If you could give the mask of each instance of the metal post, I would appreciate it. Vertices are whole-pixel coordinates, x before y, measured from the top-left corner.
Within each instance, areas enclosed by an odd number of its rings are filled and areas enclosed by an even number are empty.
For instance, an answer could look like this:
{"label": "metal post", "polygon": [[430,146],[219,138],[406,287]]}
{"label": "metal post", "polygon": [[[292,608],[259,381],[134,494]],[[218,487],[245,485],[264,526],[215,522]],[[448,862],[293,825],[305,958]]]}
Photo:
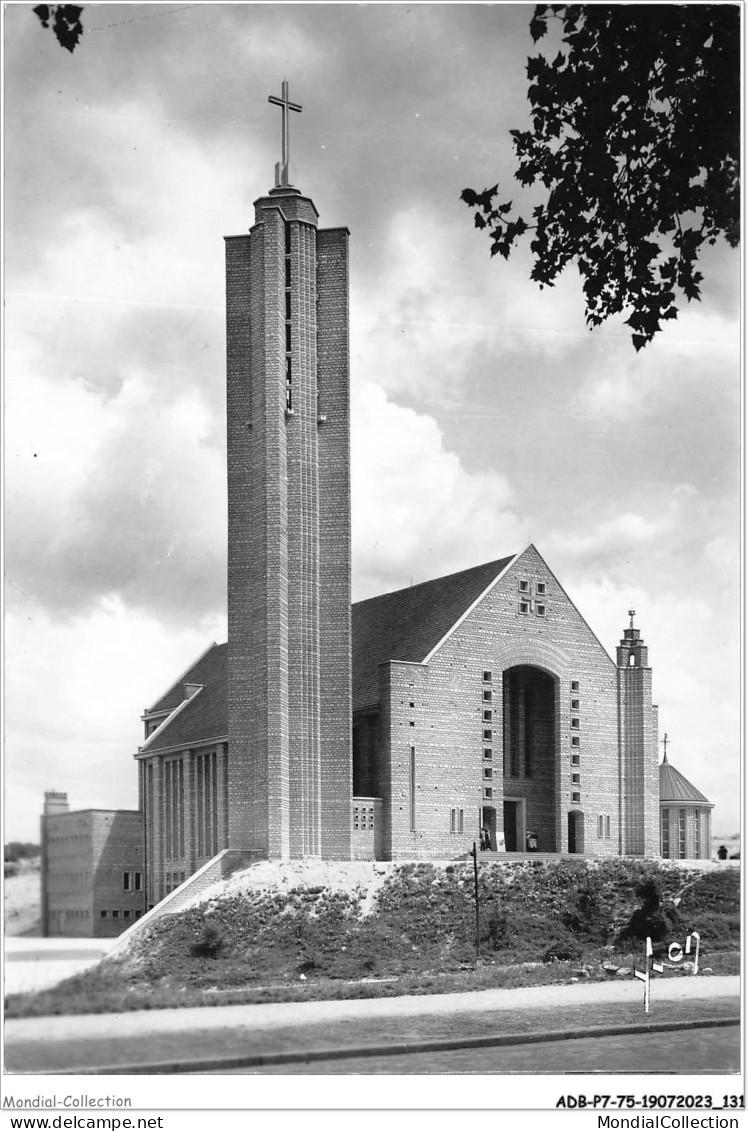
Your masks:
{"label": "metal post", "polygon": [[474,840],[471,853],[474,864],[474,880],[475,902],[476,928],[475,947],[476,945],[476,966],[480,960],[480,924],[479,907],[478,884],[477,844]]}

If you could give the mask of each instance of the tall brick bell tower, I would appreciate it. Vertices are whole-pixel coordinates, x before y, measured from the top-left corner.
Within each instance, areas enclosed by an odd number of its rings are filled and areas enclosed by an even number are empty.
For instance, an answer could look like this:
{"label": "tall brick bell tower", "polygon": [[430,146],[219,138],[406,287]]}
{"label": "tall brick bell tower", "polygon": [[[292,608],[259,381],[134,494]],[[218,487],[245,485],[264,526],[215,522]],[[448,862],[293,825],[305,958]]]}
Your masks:
{"label": "tall brick bell tower", "polygon": [[282,109],[282,161],[276,166],[275,187],[255,202],[255,222],[248,235],[226,237],[227,329],[228,603],[228,701],[229,723],[228,810],[229,845],[273,860],[311,856],[343,860],[351,857],[351,658],[348,271],[348,229],[317,229],[318,214],[313,202],[288,182],[289,114],[302,108],[290,101],[285,79],[281,98],[268,98]]}

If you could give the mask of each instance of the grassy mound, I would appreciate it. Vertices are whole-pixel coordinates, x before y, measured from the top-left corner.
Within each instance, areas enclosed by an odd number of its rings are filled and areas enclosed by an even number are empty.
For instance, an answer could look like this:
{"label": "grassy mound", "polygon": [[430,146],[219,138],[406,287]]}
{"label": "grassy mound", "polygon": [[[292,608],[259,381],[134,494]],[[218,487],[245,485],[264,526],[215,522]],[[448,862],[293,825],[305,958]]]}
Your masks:
{"label": "grassy mound", "polygon": [[[192,1004],[206,996],[263,988],[263,1000],[289,998],[284,989],[327,985],[325,996],[351,996],[340,985],[362,979],[400,979],[400,992],[414,992],[420,982],[444,990],[443,977],[462,973],[475,962],[475,908],[472,863],[448,865],[408,864],[395,868],[379,891],[373,914],[362,915],[362,894],[306,886],[287,892],[264,890],[230,895],[158,920],[135,937],[126,953],[23,1003],[9,998],[8,1014]],[[701,934],[703,963],[716,951],[737,950],[739,943],[739,874],[734,870],[701,874],[648,861],[614,860],[605,862],[539,861],[481,865],[479,873],[480,957],[499,971],[525,964],[580,963],[624,962],[643,952],[642,939],[660,923],[662,939],[683,942],[689,930]],[[548,973],[536,968],[531,980],[549,981]],[[569,978],[569,966],[551,977]]]}

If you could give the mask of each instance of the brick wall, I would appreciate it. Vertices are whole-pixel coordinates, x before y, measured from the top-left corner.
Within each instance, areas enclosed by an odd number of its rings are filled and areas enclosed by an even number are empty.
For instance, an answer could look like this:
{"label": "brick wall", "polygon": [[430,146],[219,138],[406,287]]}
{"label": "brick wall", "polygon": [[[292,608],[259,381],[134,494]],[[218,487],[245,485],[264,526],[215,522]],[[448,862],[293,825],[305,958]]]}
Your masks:
{"label": "brick wall", "polygon": [[[120,934],[145,909],[145,894],[142,831],[142,817],[139,811],[82,810],[45,817],[45,849],[42,864],[47,906],[44,933],[50,936],[111,937]],[[124,874],[130,877],[125,887]],[[140,881],[136,889],[136,873]]]}
{"label": "brick wall", "polygon": [[272,858],[310,855],[351,856],[350,557],[347,233],[318,233],[313,203],[292,189],[278,190],[256,202],[256,222],[249,236],[227,239],[227,370],[229,543],[229,756],[228,785],[229,843]]}
{"label": "brick wall", "polygon": [[349,315],[349,261],[347,229],[321,230],[317,238],[317,291],[318,299],[317,354],[319,495],[320,585],[320,720],[321,734],[322,856],[331,859],[348,859],[351,855],[352,733],[351,678],[351,551]]}

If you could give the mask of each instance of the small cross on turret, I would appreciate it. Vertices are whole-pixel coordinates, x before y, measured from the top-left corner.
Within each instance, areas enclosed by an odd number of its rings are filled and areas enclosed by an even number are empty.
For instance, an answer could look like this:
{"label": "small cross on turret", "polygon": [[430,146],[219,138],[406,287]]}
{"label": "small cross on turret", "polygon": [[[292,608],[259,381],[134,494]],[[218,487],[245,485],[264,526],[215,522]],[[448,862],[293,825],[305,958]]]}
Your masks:
{"label": "small cross on turret", "polygon": [[634,627],[634,616],[636,615],[636,611],[633,609],[629,609],[628,614],[630,618],[630,628],[633,629]]}
{"label": "small cross on turret", "polygon": [[268,96],[268,102],[281,107],[282,113],[282,159],[280,163],[276,163],[275,170],[275,187],[286,187],[290,186],[289,177],[289,152],[290,142],[289,115],[290,111],[301,112],[303,106],[290,102],[289,97],[289,90],[288,83],[285,78],[282,83],[282,94],[280,98],[276,96]]}
{"label": "small cross on turret", "polygon": [[666,764],[667,760],[667,747],[669,740],[667,732],[665,732],[663,738],[661,742],[664,748],[664,752],[663,759]]}

